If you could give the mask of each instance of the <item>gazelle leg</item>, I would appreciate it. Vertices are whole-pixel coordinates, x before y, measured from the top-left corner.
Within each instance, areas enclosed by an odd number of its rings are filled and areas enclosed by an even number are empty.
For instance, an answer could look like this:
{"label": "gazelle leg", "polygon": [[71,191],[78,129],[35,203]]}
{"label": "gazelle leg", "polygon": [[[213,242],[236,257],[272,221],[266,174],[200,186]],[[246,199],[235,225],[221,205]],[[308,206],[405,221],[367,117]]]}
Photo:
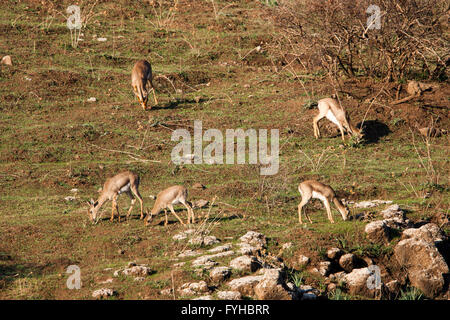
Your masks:
{"label": "gazelle leg", "polygon": [[110,221],[112,222],[114,219],[114,210],[115,204],[115,200],[113,197],[111,211],[111,216]]}
{"label": "gazelle leg", "polygon": [[167,226],[168,224],[168,222],[167,209],[164,209],[165,217],[165,221],[164,226]]}
{"label": "gazelle leg", "polygon": [[[302,208],[308,203],[311,198],[311,194],[303,192],[301,192],[302,199],[298,207],[299,223],[302,224],[301,213],[302,215]],[[305,214],[306,216],[306,212],[305,210]]]}
{"label": "gazelle leg", "polygon": [[318,122],[324,117],[320,114],[315,117],[314,117],[313,121],[314,133],[316,139],[320,138],[320,132],[318,124]]}
{"label": "gazelle leg", "polygon": [[140,194],[138,189],[136,188],[132,188],[132,190],[137,199],[139,200],[140,204],[140,214],[141,212],[140,219],[142,220],[144,218],[143,209],[143,200],[141,195]]}
{"label": "gazelle leg", "polygon": [[193,210],[191,206],[185,201],[181,203],[187,208],[188,212],[188,224],[193,223],[195,223],[195,218]]}
{"label": "gazelle leg", "polygon": [[153,85],[152,80],[149,80],[153,93],[154,98],[155,102],[155,105],[159,104],[158,103],[156,96],[156,93]]}
{"label": "gazelle leg", "polygon": [[341,123],[339,126],[340,133],[341,132],[342,139],[345,143],[345,141],[344,129]]}
{"label": "gazelle leg", "polygon": [[302,210],[303,206],[301,202],[298,206],[298,213],[299,223],[302,224],[301,213],[302,215]]}
{"label": "gazelle leg", "polygon": [[311,219],[310,218],[310,217],[307,212],[305,208],[305,215],[308,220],[310,223],[311,225],[313,223]]}
{"label": "gazelle leg", "polygon": [[176,213],[174,210],[172,205],[170,204],[169,203],[168,207],[172,213],[173,213],[183,226],[184,225],[185,225],[181,219]]}
{"label": "gazelle leg", "polygon": [[328,218],[331,223],[335,223],[334,222],[332,215],[330,204],[328,200],[329,199],[326,199],[323,201],[327,212]]}
{"label": "gazelle leg", "polygon": [[127,219],[128,219],[131,213],[136,200],[135,198],[132,198],[130,207],[127,213],[126,218]]}

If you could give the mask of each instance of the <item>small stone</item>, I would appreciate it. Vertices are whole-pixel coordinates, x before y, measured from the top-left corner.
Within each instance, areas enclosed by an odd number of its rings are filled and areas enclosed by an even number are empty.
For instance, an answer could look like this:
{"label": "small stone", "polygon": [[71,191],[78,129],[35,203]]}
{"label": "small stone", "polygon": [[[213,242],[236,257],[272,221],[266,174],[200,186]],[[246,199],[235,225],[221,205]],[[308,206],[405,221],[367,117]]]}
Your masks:
{"label": "small stone", "polygon": [[222,281],[229,277],[231,274],[231,269],[228,267],[224,267],[226,266],[222,267],[217,267],[213,268],[210,272],[210,276],[213,281],[217,283]]}
{"label": "small stone", "polygon": [[227,251],[231,249],[232,247],[232,245],[230,244],[227,244],[213,248],[209,250],[208,251],[208,252],[213,253],[218,253]]}
{"label": "small stone", "polygon": [[7,65],[12,66],[12,61],[11,56],[7,55],[3,57],[1,61],[1,64],[3,64]]}
{"label": "small stone", "polygon": [[145,266],[132,266],[134,267],[124,269],[123,272],[124,275],[144,276],[151,274],[151,269]]}
{"label": "small stone", "polygon": [[306,256],[302,255],[300,255],[297,261],[298,261],[298,266],[299,264],[300,268],[302,268],[306,267],[310,262],[310,258]]}
{"label": "small stone", "polygon": [[87,102],[95,102],[98,100],[94,97],[89,97],[91,98],[87,99]]}
{"label": "small stone", "polygon": [[100,37],[96,39],[98,40],[96,41],[103,42],[107,41],[107,38],[102,37]]}
{"label": "small stone", "polygon": [[319,272],[321,275],[326,277],[330,272],[331,268],[331,263],[328,261],[324,261],[319,263]]}
{"label": "small stone", "polygon": [[193,201],[192,204],[192,208],[194,209],[198,209],[206,207],[209,203],[209,201],[202,199],[198,199],[200,200]]}
{"label": "small stone", "polygon": [[139,282],[145,281],[145,278],[143,277],[136,277],[135,276],[134,281]]}
{"label": "small stone", "polygon": [[234,259],[230,262],[230,266],[234,269],[246,271],[254,272],[260,268],[261,264],[256,257],[244,255]]}
{"label": "small stone", "polygon": [[210,295],[206,295],[204,296],[203,296],[193,299],[194,300],[213,300],[212,296]]}
{"label": "small stone", "polygon": [[347,272],[351,272],[355,267],[355,262],[356,260],[354,255],[350,253],[343,255],[339,260],[339,265]]}
{"label": "small stone", "polygon": [[178,290],[179,291],[181,295],[195,295],[199,293],[204,293],[209,291],[209,289],[206,282],[204,281],[198,281],[200,282],[187,283],[183,284]]}
{"label": "small stone", "polygon": [[116,293],[114,290],[107,288],[103,288],[101,289],[96,290],[92,293],[92,297],[98,299],[100,299],[110,297],[116,295]]}
{"label": "small stone", "polygon": [[252,231],[248,231],[245,235],[239,238],[240,241],[251,245],[258,246],[263,249],[266,245],[266,237],[262,234],[258,232]]}
{"label": "small stone", "polygon": [[200,189],[202,190],[207,188],[202,184],[200,183],[195,183],[192,187],[192,188],[196,189]]}
{"label": "small stone", "polygon": [[202,251],[198,250],[187,250],[185,251],[184,251],[179,254],[178,255],[179,258],[190,257],[198,256],[198,255],[202,254]]}
{"label": "small stone", "polygon": [[286,250],[292,247],[293,243],[291,242],[290,242],[283,244],[282,247],[283,250]]}
{"label": "small stone", "polygon": [[239,291],[242,295],[247,296],[253,296],[254,294],[254,289],[257,284],[262,280],[263,276],[259,276],[248,276],[240,278],[235,279],[229,282],[228,281],[228,286],[232,289],[236,291]]}
{"label": "small stone", "polygon": [[161,296],[162,295],[164,295],[168,296],[173,294],[173,292],[172,288],[167,288],[169,289],[164,289],[160,291]]}
{"label": "small stone", "polygon": [[242,296],[240,292],[236,291],[218,291],[217,294],[218,299],[223,300],[241,300]]}
{"label": "small stone", "polygon": [[333,260],[337,259],[342,255],[342,251],[338,248],[333,247],[335,248],[331,248],[327,251],[327,255],[328,259]]}
{"label": "small stone", "polygon": [[100,284],[106,284],[114,282],[113,281],[113,279],[111,278],[109,278],[105,280],[100,282]]}

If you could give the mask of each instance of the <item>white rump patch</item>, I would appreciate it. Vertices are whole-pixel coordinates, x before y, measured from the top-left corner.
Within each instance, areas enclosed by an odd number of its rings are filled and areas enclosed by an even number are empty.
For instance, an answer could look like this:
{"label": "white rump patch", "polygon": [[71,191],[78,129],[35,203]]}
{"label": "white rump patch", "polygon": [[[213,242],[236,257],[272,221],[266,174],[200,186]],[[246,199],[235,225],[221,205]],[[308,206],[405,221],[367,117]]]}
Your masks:
{"label": "white rump patch", "polygon": [[129,183],[121,188],[118,193],[119,194],[126,192],[129,192],[130,190],[131,183],[129,181]]}
{"label": "white rump patch", "polygon": [[326,118],[338,126],[339,126],[339,123],[335,116],[332,112],[333,111],[329,110],[326,115]]}
{"label": "white rump patch", "polygon": [[320,200],[324,202],[326,199],[326,197],[322,195],[322,194],[315,191],[313,191],[312,194],[312,198],[320,199]]}

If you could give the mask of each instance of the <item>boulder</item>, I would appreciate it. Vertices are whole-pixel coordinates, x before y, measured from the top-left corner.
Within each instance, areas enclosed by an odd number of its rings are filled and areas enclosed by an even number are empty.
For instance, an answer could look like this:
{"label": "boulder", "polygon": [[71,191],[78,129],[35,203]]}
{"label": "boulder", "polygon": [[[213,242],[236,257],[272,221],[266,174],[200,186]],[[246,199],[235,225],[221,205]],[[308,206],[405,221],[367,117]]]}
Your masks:
{"label": "boulder", "polygon": [[244,255],[234,259],[230,262],[230,266],[234,269],[253,272],[257,271],[261,266],[261,263],[256,257]]}
{"label": "boulder", "polygon": [[386,221],[380,220],[382,221],[376,221],[369,223],[365,226],[365,232],[367,237],[371,242],[378,243],[388,243],[390,239],[391,230],[385,222]]}
{"label": "boulder", "polygon": [[421,290],[427,297],[434,298],[442,292],[445,283],[444,278],[444,274],[449,274],[449,268],[443,257],[434,244],[417,238],[408,238],[400,241],[394,249],[394,255],[401,267],[405,269],[412,286],[413,286]]}
{"label": "boulder", "polygon": [[257,300],[292,300],[293,294],[288,288],[285,284],[284,277],[284,273],[279,269],[265,269],[265,271],[262,280],[256,285],[254,290]]}
{"label": "boulder", "polygon": [[221,267],[216,267],[212,269],[211,268],[210,275],[211,279],[215,282],[220,282],[224,280],[230,276],[231,274],[231,269],[228,267],[223,266]]}
{"label": "boulder", "polygon": [[413,238],[421,240],[432,243],[439,242],[445,240],[446,236],[439,227],[439,226],[433,223],[429,223],[424,225],[419,228],[410,228],[403,231],[402,235],[402,239],[406,239]]}
{"label": "boulder", "polygon": [[218,299],[223,300],[241,300],[242,296],[240,292],[236,291],[218,291],[217,294]]}
{"label": "boulder", "polygon": [[356,259],[354,255],[354,254],[349,253],[341,256],[339,260],[339,264],[342,268],[344,270],[347,272],[351,272],[355,267]]}
{"label": "boulder", "polygon": [[262,274],[258,276],[248,276],[240,278],[235,279],[229,282],[228,281],[228,286],[235,291],[239,291],[242,295],[247,296],[253,296],[254,294],[254,290],[257,284],[263,279],[263,278]]}
{"label": "boulder", "polygon": [[319,267],[318,269],[320,274],[325,277],[330,273],[331,269],[331,262],[327,261],[324,261],[319,263]]}
{"label": "boulder", "polygon": [[342,279],[351,295],[359,295],[367,297],[375,297],[377,290],[375,289],[369,289],[368,282],[369,277],[373,274],[368,268],[362,268],[358,269],[354,269],[351,273],[346,274]]}

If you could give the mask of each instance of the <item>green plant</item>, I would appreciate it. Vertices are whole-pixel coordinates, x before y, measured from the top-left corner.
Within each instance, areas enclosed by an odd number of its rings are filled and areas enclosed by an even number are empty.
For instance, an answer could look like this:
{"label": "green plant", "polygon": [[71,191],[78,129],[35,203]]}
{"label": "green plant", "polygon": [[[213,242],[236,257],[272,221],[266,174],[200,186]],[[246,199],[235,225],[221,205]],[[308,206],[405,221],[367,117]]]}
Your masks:
{"label": "green plant", "polygon": [[406,291],[401,290],[401,294],[399,298],[399,300],[423,300],[424,298],[423,293],[418,289],[414,287],[408,287],[406,290]]}
{"label": "green plant", "polygon": [[336,288],[336,290],[329,292],[328,293],[328,299],[333,300],[350,300],[351,297],[347,294],[344,293],[340,288]]}

